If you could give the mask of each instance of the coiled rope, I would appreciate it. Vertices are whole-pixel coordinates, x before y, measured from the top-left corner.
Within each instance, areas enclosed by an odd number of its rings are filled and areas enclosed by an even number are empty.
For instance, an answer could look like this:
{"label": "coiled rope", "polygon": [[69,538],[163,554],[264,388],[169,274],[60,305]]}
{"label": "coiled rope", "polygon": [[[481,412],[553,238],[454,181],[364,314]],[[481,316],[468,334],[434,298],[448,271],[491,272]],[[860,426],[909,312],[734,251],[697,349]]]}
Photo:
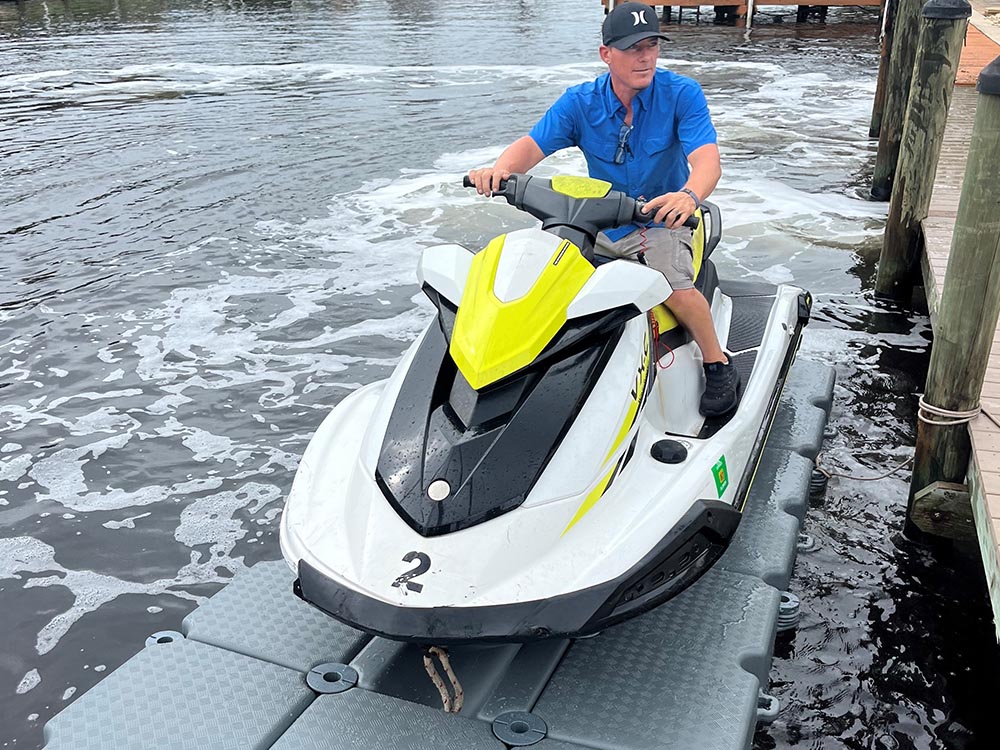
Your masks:
{"label": "coiled rope", "polygon": [[[938,426],[955,426],[969,423],[981,413],[981,404],[971,409],[958,411],[946,409],[929,404],[925,400],[925,396],[921,395],[919,399],[918,420],[927,424]],[[938,419],[931,418],[936,416]]]}

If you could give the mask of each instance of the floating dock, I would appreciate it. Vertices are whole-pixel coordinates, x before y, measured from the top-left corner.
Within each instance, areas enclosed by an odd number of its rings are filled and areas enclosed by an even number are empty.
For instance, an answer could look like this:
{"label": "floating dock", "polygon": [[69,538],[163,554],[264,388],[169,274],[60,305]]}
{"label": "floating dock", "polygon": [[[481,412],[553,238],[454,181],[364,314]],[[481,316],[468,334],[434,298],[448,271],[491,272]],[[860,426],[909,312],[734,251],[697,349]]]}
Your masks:
{"label": "floating dock", "polygon": [[[758,722],[774,719],[779,707],[766,693],[776,629],[795,620],[795,597],[786,593],[806,511],[810,480],[831,405],[834,377],[830,367],[800,359],[791,369],[738,532],[722,559],[686,592],[645,615],[585,639],[449,649],[451,667],[464,688],[464,706],[458,715],[444,713],[441,696],[426,672],[421,648],[370,636],[338,623],[292,595],[293,574],[283,561],[255,564],[183,620],[182,631],[151,634],[144,649],[47,723],[45,730],[48,750],[185,750],[190,749],[363,750],[493,750],[530,745],[543,750],[635,750],[670,747],[704,750],[747,750]],[[763,284],[728,283],[727,294],[761,297]]]}

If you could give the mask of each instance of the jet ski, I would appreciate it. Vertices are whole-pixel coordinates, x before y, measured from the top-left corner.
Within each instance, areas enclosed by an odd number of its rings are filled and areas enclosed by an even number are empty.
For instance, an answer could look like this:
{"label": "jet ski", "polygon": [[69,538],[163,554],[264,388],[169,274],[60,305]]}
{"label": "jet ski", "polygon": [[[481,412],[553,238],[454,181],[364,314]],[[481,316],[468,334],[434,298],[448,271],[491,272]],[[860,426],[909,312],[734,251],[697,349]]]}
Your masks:
{"label": "jet ski", "polygon": [[426,248],[418,264],[418,280],[437,312],[386,380],[359,388],[332,409],[307,447],[287,499],[280,528],[281,552],[297,576],[293,589],[299,597],[348,625],[390,639],[442,646],[586,636],[641,614],[675,596],[695,581],[720,557],[736,530],[812,302],[808,293],[789,285],[720,281],[710,257],[721,236],[721,212],[708,202],[698,210],[693,240],[697,287],[709,301],[717,333],[741,373],[741,402],[726,417],[707,419],[697,411],[704,380],[700,349],[661,303],[672,293],[662,274],[638,262],[594,257],[598,231],[649,219],[640,203],[599,180],[570,176],[540,177],[515,174],[495,194],[542,224],[501,234],[476,253],[454,243]]}

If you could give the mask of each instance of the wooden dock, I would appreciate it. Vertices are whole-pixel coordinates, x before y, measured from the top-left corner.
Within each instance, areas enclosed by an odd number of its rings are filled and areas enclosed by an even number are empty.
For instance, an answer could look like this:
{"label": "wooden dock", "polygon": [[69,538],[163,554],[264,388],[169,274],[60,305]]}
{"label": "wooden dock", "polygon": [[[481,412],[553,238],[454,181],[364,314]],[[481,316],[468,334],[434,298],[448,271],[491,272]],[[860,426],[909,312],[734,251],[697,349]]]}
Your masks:
{"label": "wooden dock", "polygon": [[[653,7],[663,7],[663,17],[668,17],[670,8],[692,8],[709,7],[717,10],[726,9],[732,9],[733,15],[739,18],[744,18],[748,15],[749,3],[744,0],[731,0],[719,2],[708,2],[704,0],[671,0],[667,2],[652,0],[637,0]],[[800,8],[822,8],[838,6],[858,6],[881,7],[883,0],[808,0],[804,2],[800,0],[763,0],[763,2],[753,2],[754,12],[763,6],[796,6]],[[608,9],[612,8],[617,4],[616,0],[602,0],[602,4]]]}
{"label": "wooden dock", "polygon": [[[926,296],[933,328],[936,323],[966,165],[978,94],[972,86],[982,68],[1000,55],[1000,27],[977,11],[973,16],[959,68],[959,75],[949,113],[928,216],[922,223],[924,246],[921,262]],[[982,412],[969,426],[973,450],[968,475],[973,514],[993,610],[997,636],[1000,641],[1000,329],[994,338],[981,396]]]}

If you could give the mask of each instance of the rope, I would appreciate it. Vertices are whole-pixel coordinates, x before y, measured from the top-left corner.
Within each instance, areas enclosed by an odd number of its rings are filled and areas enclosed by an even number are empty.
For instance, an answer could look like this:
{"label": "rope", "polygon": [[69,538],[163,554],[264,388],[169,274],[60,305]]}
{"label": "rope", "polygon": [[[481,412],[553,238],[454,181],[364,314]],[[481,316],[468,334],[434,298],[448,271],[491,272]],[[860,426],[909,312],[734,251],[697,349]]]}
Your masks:
{"label": "rope", "polygon": [[884,42],[887,32],[888,23],[893,7],[893,3],[887,2],[883,9],[880,21],[880,29],[879,40],[880,44]]}
{"label": "rope", "polygon": [[[464,702],[464,691],[451,667],[447,649],[435,646],[425,649],[423,657],[424,668],[437,689],[442,700],[443,708],[446,713],[460,713]],[[437,657],[451,685],[453,695],[449,693],[448,688],[438,672],[433,660],[433,656]]]}
{"label": "rope", "polygon": [[820,452],[817,456],[814,467],[828,478],[835,477],[840,477],[857,481],[878,481],[889,477],[906,467],[914,461],[912,456],[888,472],[874,477],[861,477],[853,475],[829,470],[824,467],[821,463],[824,453]]}
{"label": "rope", "polygon": [[[990,420],[995,426],[1000,427],[1000,423],[988,412],[982,411],[981,404],[969,410],[950,410],[928,404],[922,394],[919,398],[918,420],[927,424],[938,426],[956,426],[969,423],[981,414]],[[890,477],[914,462],[912,456],[897,466],[884,474],[872,477],[860,477],[849,474],[831,471],[821,465],[821,460],[824,455],[821,451],[816,457],[815,468],[828,478],[836,476],[858,481],[876,481]],[[937,416],[941,419],[931,419]]]}
{"label": "rope", "polygon": [[[923,394],[919,399],[918,420],[927,424],[939,426],[956,426],[969,423],[980,414],[981,410],[980,404],[969,410],[958,411],[950,410],[928,404],[925,399]],[[938,420],[931,419],[932,416],[943,418]]]}
{"label": "rope", "polygon": [[992,422],[996,427],[1000,428],[1000,421],[993,417],[991,413],[987,411],[983,411],[982,414],[984,416]]}

